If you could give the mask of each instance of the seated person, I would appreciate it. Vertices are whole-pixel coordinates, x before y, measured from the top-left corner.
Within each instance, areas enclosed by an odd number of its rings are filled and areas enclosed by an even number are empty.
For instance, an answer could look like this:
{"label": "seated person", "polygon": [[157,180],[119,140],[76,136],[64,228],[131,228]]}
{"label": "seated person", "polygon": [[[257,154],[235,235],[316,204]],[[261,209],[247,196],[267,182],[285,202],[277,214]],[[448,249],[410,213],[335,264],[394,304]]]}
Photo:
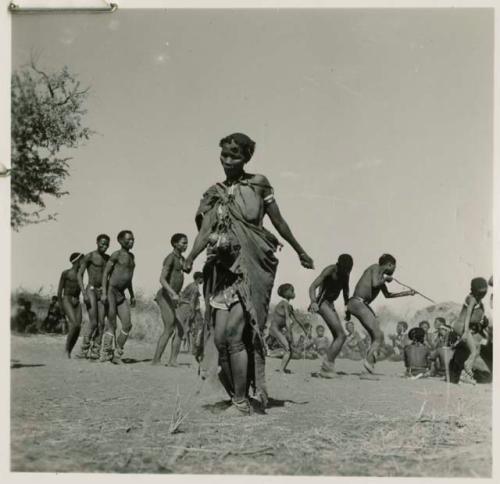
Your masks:
{"label": "seated person", "polygon": [[391,357],[391,361],[402,361],[404,354],[404,347],[409,344],[409,340],[407,335],[408,327],[408,323],[405,321],[398,321],[396,328],[396,334],[390,335],[389,337],[392,343],[393,353]]}
{"label": "seated person", "polygon": [[406,370],[406,375],[410,377],[417,377],[426,374],[429,370],[429,362],[430,350],[425,344],[425,336],[426,334],[424,329],[420,327],[416,327],[411,329],[408,335],[411,343],[404,348],[404,359]]}
{"label": "seated person", "polygon": [[64,320],[64,316],[59,306],[57,296],[52,296],[51,303],[48,309],[47,315],[42,325],[42,329],[46,332],[51,333],[63,332],[62,320]]}
{"label": "seated person", "polygon": [[300,335],[297,341],[292,344],[292,359],[318,359],[318,354],[313,349],[313,344],[310,340],[306,339],[304,335]]}
{"label": "seated person", "polygon": [[431,368],[431,376],[446,376],[446,370],[453,355],[453,349],[452,328],[444,322],[440,324],[438,331],[438,334],[434,339],[435,348],[430,352]]}
{"label": "seated person", "polygon": [[21,308],[18,311],[16,315],[12,318],[11,323],[11,329],[18,332],[23,333],[37,333],[39,329],[39,326],[36,314],[31,310],[31,302],[23,299],[19,299],[18,303]]}
{"label": "seated person", "polygon": [[440,327],[443,325],[446,325],[446,320],[442,317],[436,317],[434,320],[434,330],[430,335],[430,339],[433,349],[443,346],[443,335],[440,331]]}
{"label": "seated person", "polygon": [[433,346],[430,333],[429,331],[430,329],[430,325],[428,321],[424,320],[419,323],[418,327],[424,330],[425,334],[424,339],[424,344],[431,350]]}
{"label": "seated person", "polygon": [[313,340],[313,344],[312,349],[318,353],[318,354],[323,356],[326,352],[330,345],[329,339],[325,336],[325,328],[321,325],[316,326],[316,327],[316,336]]}
{"label": "seated person", "polygon": [[364,358],[366,350],[364,345],[363,340],[360,335],[355,329],[354,323],[351,321],[347,321],[345,325],[346,331],[346,339],[343,346],[341,353],[342,357],[357,361],[358,361]]}

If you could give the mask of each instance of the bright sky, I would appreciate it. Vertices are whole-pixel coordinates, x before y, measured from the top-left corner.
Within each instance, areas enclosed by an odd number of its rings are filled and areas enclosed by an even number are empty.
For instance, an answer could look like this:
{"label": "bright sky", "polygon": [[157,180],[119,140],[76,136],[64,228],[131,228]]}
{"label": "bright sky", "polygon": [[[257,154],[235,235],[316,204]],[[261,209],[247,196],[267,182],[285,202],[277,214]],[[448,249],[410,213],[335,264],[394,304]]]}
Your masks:
{"label": "bright sky", "polygon": [[[30,226],[13,235],[13,287],[54,289],[72,251],[92,251],[96,234],[107,231],[113,238],[125,227],[136,233],[136,287],[150,294],[157,289],[162,260],[170,250],[169,239],[175,231],[195,235],[194,214],[203,191],[224,176],[219,163],[218,139],[237,130],[250,135],[258,145],[248,170],[265,174],[274,186],[277,200],[296,237],[315,260],[317,271],[303,270],[289,246],[279,254],[280,264],[276,283],[293,282],[297,291],[296,306],[306,306],[308,286],[320,268],[335,261],[341,252],[351,252],[355,261],[351,285],[385,251],[398,258],[397,277],[439,301],[464,299],[472,276],[489,277],[492,271],[492,198],[493,10],[438,10],[222,11],[126,11],[103,15],[30,15],[13,17],[13,67],[28,62],[31,50],[41,54],[39,64],[49,71],[67,65],[91,90],[86,124],[99,133],[72,155],[71,176],[65,187],[71,195],[48,203],[49,209],[59,212],[58,222]],[[404,307],[409,300],[390,301],[395,309]],[[421,298],[412,298],[414,307],[427,305]]]}

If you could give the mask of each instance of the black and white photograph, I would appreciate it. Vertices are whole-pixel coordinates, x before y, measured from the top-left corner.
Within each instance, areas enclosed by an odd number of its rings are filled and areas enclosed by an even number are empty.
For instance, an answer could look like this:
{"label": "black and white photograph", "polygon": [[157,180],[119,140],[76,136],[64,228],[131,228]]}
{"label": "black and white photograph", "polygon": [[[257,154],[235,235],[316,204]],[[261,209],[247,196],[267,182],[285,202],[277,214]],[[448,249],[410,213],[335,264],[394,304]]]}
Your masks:
{"label": "black and white photograph", "polygon": [[299,8],[119,8],[103,11],[23,12],[22,5],[11,6],[10,163],[3,162],[0,183],[10,187],[10,356],[10,438],[10,473],[160,474],[462,478],[492,478],[494,232],[493,228],[495,8],[344,8],[303,6]]}

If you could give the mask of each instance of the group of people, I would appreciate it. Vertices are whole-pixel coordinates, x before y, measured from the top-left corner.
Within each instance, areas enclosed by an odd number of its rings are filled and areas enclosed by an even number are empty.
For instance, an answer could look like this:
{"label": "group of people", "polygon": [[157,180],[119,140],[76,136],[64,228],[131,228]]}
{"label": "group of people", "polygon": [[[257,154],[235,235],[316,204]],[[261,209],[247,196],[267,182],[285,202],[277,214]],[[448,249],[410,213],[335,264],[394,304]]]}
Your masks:
{"label": "group of people", "polygon": [[[62,272],[59,283],[57,298],[67,319],[69,327],[65,347],[66,354],[69,358],[81,332],[82,332],[81,346],[75,357],[81,359],[98,359],[102,362],[110,361],[116,364],[121,363],[125,345],[132,327],[130,307],[135,307],[136,302],[132,282],[135,266],[135,258],[132,252],[134,237],[130,230],[122,230],[117,237],[120,248],[109,256],[107,252],[110,242],[110,237],[104,233],[96,237],[97,248],[85,255],[78,252],[72,253],[70,257],[71,268]],[[173,252],[165,258],[160,277],[160,288],[155,299],[159,307],[165,330],[160,336],[152,364],[158,364],[168,342],[172,337],[172,348],[169,365],[175,366],[182,342],[187,340],[188,345],[192,345],[191,336],[195,339],[201,328],[201,315],[199,299],[199,286],[203,281],[203,274],[199,272],[194,274],[194,280],[181,291],[184,283],[182,254],[187,246],[187,237],[183,234],[174,234],[171,240]],[[82,327],[82,307],[79,300],[82,293],[88,313],[88,323]],[[117,317],[121,323],[121,328],[117,333]],[[88,281],[85,287],[84,278],[86,272]],[[129,296],[127,301],[126,290]]]}
{"label": "group of people", "polygon": [[38,318],[37,314],[32,309],[32,302],[26,297],[20,297],[17,301],[18,309],[16,313],[11,319],[11,329],[16,332],[20,333],[35,334],[43,333],[56,334],[66,334],[67,330],[67,326],[66,319],[60,307],[57,296],[53,296],[48,308],[46,317],[43,319]]}
{"label": "group of people", "polygon": [[482,301],[488,292],[488,285],[493,286],[493,281],[491,277],[489,283],[483,278],[474,278],[471,282],[471,289],[465,300],[458,317],[449,325],[443,317],[437,317],[434,321],[434,332],[430,334],[430,325],[428,321],[422,321],[405,335],[406,322],[398,323],[397,333],[394,338],[398,352],[403,358],[408,376],[416,378],[435,375],[446,376],[447,381],[454,383],[462,382],[474,384],[478,381],[484,382],[492,380],[493,328],[485,313],[485,309]]}
{"label": "group of people", "polygon": [[[265,376],[265,333],[270,300],[278,264],[275,253],[282,243],[262,225],[266,215],[278,233],[295,251],[302,266],[307,269],[314,269],[313,260],[298,242],[280,210],[271,183],[264,175],[247,173],[244,168],[253,156],[255,144],[246,134],[234,133],[220,140],[220,161],[225,175],[224,180],[211,186],[203,195],[195,217],[198,232],[187,257],[188,238],[183,234],[175,234],[170,241],[174,251],[164,259],[156,301],[160,310],[163,326],[153,359],[153,364],[159,364],[169,339],[173,341],[169,365],[175,366],[181,342],[188,329],[189,321],[201,320],[199,309],[199,286],[202,282],[206,311],[194,344],[196,360],[202,361],[211,338],[218,353],[218,376],[232,402],[228,411],[240,415],[249,415],[252,411],[250,395],[265,409],[269,400]],[[61,274],[58,297],[69,322],[66,352],[69,357],[78,337],[82,317],[79,295],[83,293],[89,316],[89,323],[85,328],[78,356],[120,363],[131,327],[130,310],[135,304],[132,282],[135,265],[132,249],[135,238],[130,230],[122,230],[117,237],[120,248],[109,257],[106,253],[111,239],[105,234],[97,236],[97,249],[87,254],[73,253],[70,258],[72,266]],[[344,331],[335,304],[341,293],[345,309],[345,319],[357,318],[370,336],[370,345],[362,362],[365,378],[375,377],[375,364],[385,338],[371,304],[381,292],[387,299],[416,295],[413,289],[392,293],[386,285],[392,281],[397,261],[391,254],[383,254],[378,261],[367,267],[350,295],[350,275],[354,262],[352,255],[342,253],[336,263],[325,268],[312,283],[309,290],[311,312],[319,314],[333,336],[333,343],[326,345],[323,339],[321,351],[324,357],[318,373],[319,377],[331,379],[336,377],[335,362],[347,341],[352,349],[360,342]],[[283,348],[281,371],[285,373],[292,354],[291,323],[300,324],[290,302],[296,296],[292,284],[282,284],[277,291],[281,299],[271,315],[268,331]],[[474,324],[478,321],[484,289],[475,284],[460,318],[462,328],[456,328],[470,353],[464,371],[469,372],[470,361],[476,357],[477,343]],[[195,260],[206,250],[206,259],[201,273],[195,273],[193,282],[183,290],[184,274],[191,272]],[[121,320],[121,331],[116,335],[116,317]],[[88,284],[84,287],[83,276],[87,270]],[[125,291],[129,292],[130,302],[126,298]]]}

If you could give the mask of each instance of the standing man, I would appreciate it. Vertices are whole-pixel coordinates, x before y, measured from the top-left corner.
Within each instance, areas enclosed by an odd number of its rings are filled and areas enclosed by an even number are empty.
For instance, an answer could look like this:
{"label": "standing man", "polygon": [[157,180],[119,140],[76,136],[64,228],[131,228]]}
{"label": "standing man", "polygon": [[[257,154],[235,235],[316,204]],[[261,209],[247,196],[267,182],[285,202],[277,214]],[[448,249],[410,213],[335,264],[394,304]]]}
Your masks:
{"label": "standing man", "polygon": [[370,304],[378,295],[381,291],[386,298],[392,298],[408,296],[412,296],[416,294],[415,290],[410,290],[397,293],[392,293],[387,289],[386,282],[392,281],[392,276],[396,268],[396,260],[391,254],[383,254],[379,259],[378,264],[374,264],[368,267],[364,272],[356,286],[353,297],[349,301],[346,308],[357,318],[370,335],[371,343],[366,357],[363,361],[363,365],[368,374],[372,374],[375,372],[374,365],[376,361],[376,353],[384,345],[384,334],[380,328],[380,324]]}
{"label": "standing man", "polygon": [[[105,266],[102,283],[103,292],[101,299],[104,305],[108,304],[108,317],[105,326],[105,332],[103,336],[100,362],[111,361],[117,364],[121,363],[125,343],[128,338],[132,325],[131,320],[130,307],[135,307],[135,297],[132,282],[135,266],[135,256],[130,252],[134,244],[134,234],[129,230],[124,230],[119,233],[117,238],[121,248],[112,254]],[[122,325],[121,331],[116,340],[116,347],[113,355],[112,346],[116,331],[116,319],[118,315]],[[130,297],[130,305],[125,296],[125,290],[128,290]]]}
{"label": "standing man", "polygon": [[[76,355],[79,358],[85,358],[98,359],[99,357],[104,325],[106,309],[101,299],[103,293],[102,288],[103,272],[109,257],[106,253],[109,247],[110,241],[110,237],[105,234],[101,234],[96,237],[97,249],[85,255],[77,275],[79,285],[82,292],[89,317],[88,325],[85,325],[83,329],[83,336],[80,353]],[[87,288],[84,287],[83,277],[86,270],[89,278]]]}

